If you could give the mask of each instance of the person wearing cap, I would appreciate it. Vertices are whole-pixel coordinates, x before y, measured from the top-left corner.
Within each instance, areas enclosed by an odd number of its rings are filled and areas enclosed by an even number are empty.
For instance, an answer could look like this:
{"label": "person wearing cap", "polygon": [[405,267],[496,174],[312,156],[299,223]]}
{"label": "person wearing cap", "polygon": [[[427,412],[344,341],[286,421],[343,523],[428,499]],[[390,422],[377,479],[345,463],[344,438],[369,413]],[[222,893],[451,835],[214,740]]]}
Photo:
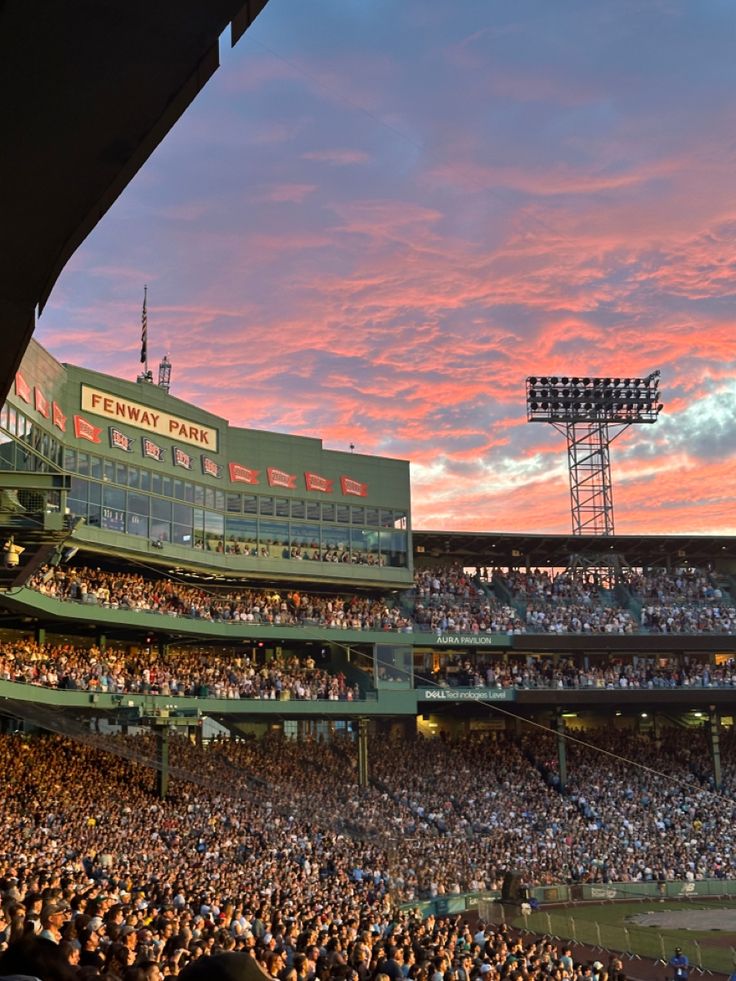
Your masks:
{"label": "person wearing cap", "polygon": [[40,919],[41,925],[41,930],[40,937],[44,939],[49,940],[58,945],[62,938],[61,930],[65,922],[69,917],[70,905],[64,900],[54,900],[47,903],[42,907]]}
{"label": "person wearing cap", "polygon": [[673,971],[673,981],[687,981],[689,973],[689,961],[687,957],[679,946],[675,948],[673,956],[670,960],[669,965]]}

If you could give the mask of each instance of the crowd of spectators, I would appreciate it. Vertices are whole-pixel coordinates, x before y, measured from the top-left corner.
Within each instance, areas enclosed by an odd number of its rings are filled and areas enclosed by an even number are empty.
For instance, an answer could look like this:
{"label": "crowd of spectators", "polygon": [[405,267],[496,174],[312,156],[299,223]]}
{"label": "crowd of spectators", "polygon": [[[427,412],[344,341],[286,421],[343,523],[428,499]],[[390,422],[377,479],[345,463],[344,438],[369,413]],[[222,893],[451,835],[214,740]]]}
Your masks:
{"label": "crowd of spectators", "polygon": [[282,626],[298,625],[357,630],[403,630],[411,625],[397,605],[392,605],[387,599],[354,593],[331,594],[310,592],[299,589],[270,589],[241,588],[237,592],[202,588],[173,578],[149,579],[132,572],[112,572],[95,568],[58,566],[42,568],[28,583],[31,588],[57,599],[97,605],[106,608],[153,612],[210,621]]}
{"label": "crowd of spectators", "polygon": [[729,658],[716,665],[687,655],[650,658],[640,656],[627,658],[612,656],[599,658],[536,656],[469,656],[457,653],[448,653],[438,656],[434,654],[427,656],[424,666],[416,670],[416,682],[419,687],[428,682],[447,687],[546,689],[586,688],[607,689],[644,689],[736,687],[736,659]]}
{"label": "crowd of spectators", "polygon": [[[249,653],[240,649],[216,648],[122,646],[76,646],[70,643],[37,642],[27,635],[0,641],[0,679],[46,687],[111,694],[145,694],[181,697],[236,699],[355,701],[365,697],[357,683],[349,683],[343,671],[330,669],[326,655],[307,653],[303,657],[278,652],[267,658],[258,648]],[[415,665],[414,686],[421,688],[431,685],[449,688],[583,689],[615,690],[736,687],[736,659],[728,658],[717,664],[688,655],[651,658],[609,656],[598,659],[580,657],[479,655],[475,657],[450,652],[426,655],[424,663]],[[372,687],[373,666],[367,661],[365,686]]]}
{"label": "crowd of spectators", "polygon": [[[163,802],[155,794],[153,739],[148,736],[108,737],[81,734],[75,743],[59,736],[0,736],[0,765],[6,775],[0,791],[4,820],[0,829],[0,947],[37,933],[49,938],[84,977],[143,978],[177,974],[187,963],[221,950],[249,952],[274,981],[377,981],[396,953],[414,981],[433,981],[441,951],[465,964],[470,979],[505,978],[508,955],[494,952],[505,936],[480,923],[480,938],[461,921],[443,921],[396,913],[397,903],[466,891],[498,888],[506,871],[519,868],[528,883],[681,880],[736,876],[736,802],[727,794],[712,795],[702,763],[706,748],[692,732],[656,739],[626,730],[593,732],[568,747],[568,786],[560,792],[554,735],[536,729],[515,737],[477,733],[454,740],[376,736],[370,743],[372,785],[358,788],[355,749],[350,740],[298,741],[271,734],[261,740],[221,740],[204,747],[171,738],[172,791]],[[724,739],[725,769],[731,767],[734,744]],[[518,950],[519,959],[536,961],[536,953]],[[135,963],[151,974],[125,974]]]}
{"label": "crowd of spectators", "polygon": [[458,566],[417,570],[414,590],[400,602],[395,595],[371,595],[346,591],[336,594],[285,588],[205,589],[177,579],[151,579],[133,572],[112,572],[94,568],[61,566],[41,568],[27,585],[51,597],[115,609],[144,610],[178,617],[259,625],[318,626],[332,629],[477,634],[548,634],[736,633],[736,607],[707,574],[693,571],[632,576],[624,582],[628,605],[587,577],[541,570],[527,572],[494,570],[488,582]]}
{"label": "crowd of spectators", "polygon": [[317,664],[311,653],[300,659],[292,655],[278,654],[260,663],[241,652],[199,651],[171,648],[164,652],[149,648],[77,647],[71,644],[38,643],[26,637],[16,641],[6,641],[0,644],[0,679],[62,689],[107,693],[138,693],[176,697],[187,696],[239,699],[353,700],[362,697],[358,685],[349,685],[343,672],[330,672]]}

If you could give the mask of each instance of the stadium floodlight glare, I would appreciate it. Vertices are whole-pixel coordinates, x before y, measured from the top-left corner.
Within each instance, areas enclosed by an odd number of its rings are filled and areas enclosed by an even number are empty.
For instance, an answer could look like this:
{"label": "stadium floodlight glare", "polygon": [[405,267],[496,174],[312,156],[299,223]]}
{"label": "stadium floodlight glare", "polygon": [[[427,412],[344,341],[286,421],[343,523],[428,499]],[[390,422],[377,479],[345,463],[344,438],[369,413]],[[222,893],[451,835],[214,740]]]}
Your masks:
{"label": "stadium floodlight glare", "polygon": [[644,377],[530,376],[526,379],[527,421],[549,423],[566,436],[570,479],[572,526],[573,534],[614,535],[612,490],[610,472],[610,443],[632,424],[651,424],[656,422],[663,407],[659,392],[660,372],[656,370]]}

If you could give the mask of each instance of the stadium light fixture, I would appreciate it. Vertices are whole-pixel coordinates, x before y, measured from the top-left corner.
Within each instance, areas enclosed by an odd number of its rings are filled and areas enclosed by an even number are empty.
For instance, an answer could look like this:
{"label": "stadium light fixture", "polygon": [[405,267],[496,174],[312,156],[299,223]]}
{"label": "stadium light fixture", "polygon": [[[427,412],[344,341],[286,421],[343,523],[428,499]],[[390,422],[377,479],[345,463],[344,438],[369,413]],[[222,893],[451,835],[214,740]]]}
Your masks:
{"label": "stadium light fixture", "polygon": [[600,377],[581,376],[531,375],[526,379],[527,421],[549,423],[566,436],[570,479],[573,535],[592,534],[610,536],[614,534],[613,503],[610,469],[610,443],[632,424],[655,424],[663,407],[660,390],[660,371],[656,370],[643,377],[610,376]]}

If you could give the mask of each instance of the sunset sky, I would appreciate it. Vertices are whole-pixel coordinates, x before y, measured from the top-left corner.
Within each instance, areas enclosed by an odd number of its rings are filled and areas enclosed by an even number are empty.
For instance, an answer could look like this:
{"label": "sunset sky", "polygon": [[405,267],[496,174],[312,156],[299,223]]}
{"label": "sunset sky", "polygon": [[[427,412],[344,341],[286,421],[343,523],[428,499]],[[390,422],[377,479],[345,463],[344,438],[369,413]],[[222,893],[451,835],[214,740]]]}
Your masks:
{"label": "sunset sky", "polygon": [[167,352],[173,363],[172,392],[240,425],[321,437],[328,447],[411,459],[415,528],[551,532],[571,529],[564,438],[548,426],[526,424],[524,380],[528,374],[641,375],[660,368],[664,408],[659,423],[622,434],[611,455],[617,532],[736,532],[736,7],[731,0],[514,0],[272,0],[232,52],[223,38],[221,69],[68,264],[39,322],[35,337],[59,359],[131,379],[137,375],[143,286],[148,283],[149,352],[153,366]]}

